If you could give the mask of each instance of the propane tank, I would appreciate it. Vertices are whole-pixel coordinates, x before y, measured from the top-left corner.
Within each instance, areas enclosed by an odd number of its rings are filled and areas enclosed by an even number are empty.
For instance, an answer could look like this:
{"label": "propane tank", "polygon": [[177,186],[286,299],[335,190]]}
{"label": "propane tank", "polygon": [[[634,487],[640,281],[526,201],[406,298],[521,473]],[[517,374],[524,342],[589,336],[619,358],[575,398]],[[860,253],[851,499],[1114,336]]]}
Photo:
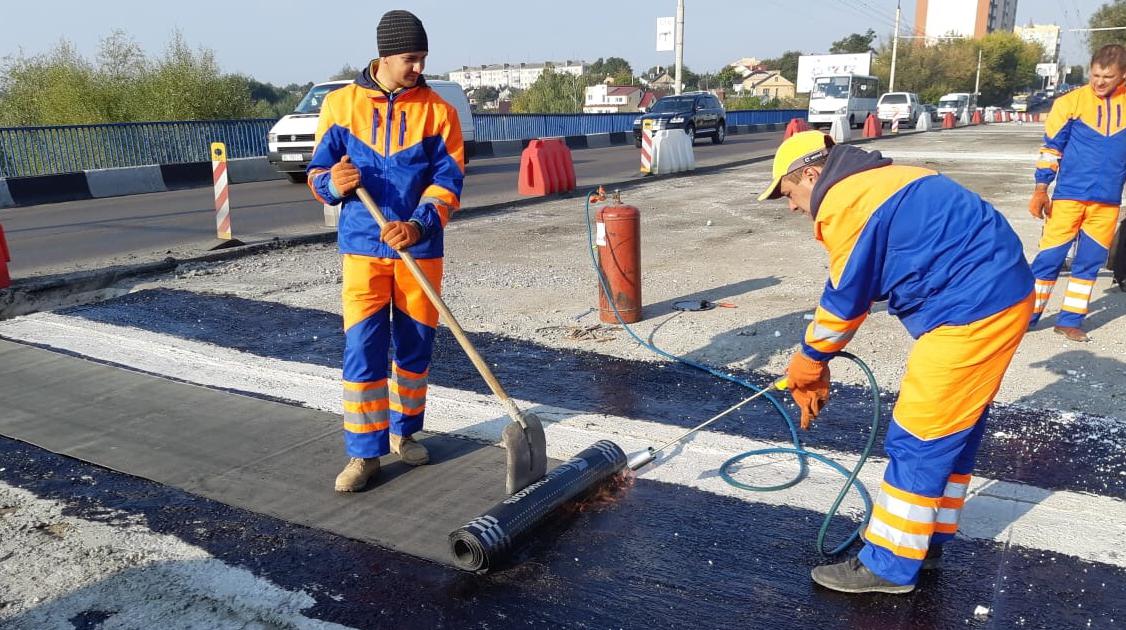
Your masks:
{"label": "propane tank", "polygon": [[[626,323],[634,323],[640,320],[642,315],[640,243],[640,211],[635,207],[622,204],[619,193],[615,190],[610,203],[600,208],[596,215],[596,244],[600,267],[621,318]],[[604,323],[618,323],[614,311],[600,283],[598,287],[600,318]]]}

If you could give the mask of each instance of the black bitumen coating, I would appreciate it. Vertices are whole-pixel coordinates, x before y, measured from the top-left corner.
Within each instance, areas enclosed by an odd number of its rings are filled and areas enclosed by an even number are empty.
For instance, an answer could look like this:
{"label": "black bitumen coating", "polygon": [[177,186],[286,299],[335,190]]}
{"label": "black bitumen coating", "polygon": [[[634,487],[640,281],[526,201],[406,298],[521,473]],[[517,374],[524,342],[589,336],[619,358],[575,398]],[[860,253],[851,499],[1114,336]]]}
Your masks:
{"label": "black bitumen coating", "polygon": [[[474,344],[491,365],[510,395],[552,406],[691,427],[747,396],[748,390],[679,364],[625,360],[592,352],[551,348],[529,341],[485,333],[469,333]],[[88,320],[135,327],[195,341],[208,342],[265,357],[340,368],[343,343],[340,316],[329,312],[231,296],[152,288],[94,305],[62,311]],[[1126,440],[1126,433],[1113,423],[1082,417],[1065,420],[1056,413],[996,404],[991,412],[989,434],[1002,431],[1009,439],[986,439],[980,452],[976,473],[996,479],[1023,483],[1050,490],[1079,491],[1126,499]],[[816,430],[802,436],[808,446],[858,454],[872,417],[868,392],[856,387],[835,385],[834,396]],[[488,395],[489,390],[448,331],[439,331],[429,382]],[[787,427],[769,404],[756,402],[709,427],[713,431],[760,439],[788,440]],[[742,373],[739,377],[766,385],[778,375]],[[885,396],[884,419],[889,419],[895,395]]]}
{"label": "black bitumen coating", "polygon": [[[574,508],[561,512],[522,549],[512,566],[487,576],[477,576],[193,496],[185,492],[90,465],[0,437],[0,481],[65,504],[66,515],[112,524],[132,523],[138,515],[153,532],[171,535],[288,589],[307,591],[317,602],[303,613],[310,617],[361,628],[794,628],[1055,628],[1119,628],[1126,617],[1126,570],[1050,553],[984,542],[959,540],[949,544],[941,568],[924,576],[915,592],[905,596],[877,595],[849,596],[828,592],[811,584],[807,570],[820,562],[811,545],[819,515],[808,511],[748,503],[684,487],[643,480],[617,494],[614,502],[586,510]],[[77,628],[112,620],[113,602],[102,602],[73,621]],[[991,609],[988,616],[974,617],[977,605]]]}

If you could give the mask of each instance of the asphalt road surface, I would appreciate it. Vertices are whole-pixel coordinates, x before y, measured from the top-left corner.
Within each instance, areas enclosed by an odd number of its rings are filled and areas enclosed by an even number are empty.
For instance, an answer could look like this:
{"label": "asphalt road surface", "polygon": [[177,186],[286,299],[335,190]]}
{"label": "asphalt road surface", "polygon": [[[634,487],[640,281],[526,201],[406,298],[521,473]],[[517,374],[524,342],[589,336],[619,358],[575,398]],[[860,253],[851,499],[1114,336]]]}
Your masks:
{"label": "asphalt road surface", "polygon": [[[101,267],[109,264],[157,260],[167,255],[186,257],[200,254],[219,242],[215,238],[211,188],[185,190],[0,210],[0,222],[4,227],[12,257],[9,267],[15,278]],[[307,187],[282,180],[231,186],[232,225],[234,237],[248,243],[324,231],[322,206],[313,200]],[[519,199],[516,188],[520,156],[473,160],[468,169],[462,204],[466,210]],[[630,145],[572,152],[579,188],[639,177],[639,151]],[[781,132],[729,136],[724,145],[715,146],[708,140],[698,140],[695,150],[698,166],[712,166],[769,154],[781,139]]]}

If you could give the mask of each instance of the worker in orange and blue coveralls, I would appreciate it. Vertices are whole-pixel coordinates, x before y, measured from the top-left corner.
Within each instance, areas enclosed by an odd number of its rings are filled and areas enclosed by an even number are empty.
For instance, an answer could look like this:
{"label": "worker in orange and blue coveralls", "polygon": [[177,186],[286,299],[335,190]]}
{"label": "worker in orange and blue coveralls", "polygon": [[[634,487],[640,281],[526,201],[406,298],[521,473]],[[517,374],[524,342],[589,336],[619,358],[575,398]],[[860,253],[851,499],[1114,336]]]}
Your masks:
{"label": "worker in orange and blue coveralls", "polygon": [[[1090,339],[1082,328],[1099,269],[1106,263],[1117,225],[1126,173],[1126,95],[1123,79],[1126,72],[1126,48],[1112,43],[1101,48],[1092,57],[1089,84],[1056,99],[1045,124],[1045,142],[1036,165],[1035,190],[1029,205],[1030,214],[1045,221],[1038,254],[1031,265],[1035,278],[1036,303],[1030,324],[1036,325],[1044,311],[1072,243],[1078,238],[1078,244],[1062,306],[1053,330],[1073,341],[1085,342]],[[1050,197],[1048,189],[1054,180],[1055,188]]]}
{"label": "worker in orange and blue coveralls", "polygon": [[[464,174],[464,148],[457,112],[428,87],[422,75],[428,50],[427,36],[421,21],[408,11],[392,10],[383,15],[377,27],[379,55],[351,84],[328,94],[321,110],[314,154],[307,170],[309,185],[318,199],[327,204],[342,203],[338,240],[343,259],[343,312],[345,339],[343,366],[344,443],[350,460],[334,482],[336,492],[360,491],[379,471],[379,457],[391,451],[411,466],[429,463],[428,450],[412,436],[423,428],[428,378],[438,314],[397,253],[408,249],[435,288],[440,287],[443,265],[443,231],[452,213],[458,208]],[[362,184],[390,222],[381,230],[353,192]],[[388,379],[389,346],[395,346]]]}
{"label": "worker in orange and blue coveralls", "polygon": [[1025,331],[1033,304],[1033,279],[1018,237],[1002,215],[981,197],[942,175],[924,168],[895,165],[881,154],[834,143],[820,131],[796,133],[779,147],[773,163],[773,180],[759,200],[786,197],[791,209],[812,216],[814,237],[829,251],[829,277],[799,351],[794,354],[787,372],[788,387],[801,410],[801,426],[806,429],[829,400],[829,360],[851,340],[875,301],[886,301],[888,313],[898,317],[916,341],[910,353],[884,446],[890,460],[864,536],[866,543],[858,555],[840,563],[814,568],[811,578],[826,588],[849,593],[875,592],[904,593],[913,590],[921,569],[937,565],[944,544],[954,537],[990,405]]}

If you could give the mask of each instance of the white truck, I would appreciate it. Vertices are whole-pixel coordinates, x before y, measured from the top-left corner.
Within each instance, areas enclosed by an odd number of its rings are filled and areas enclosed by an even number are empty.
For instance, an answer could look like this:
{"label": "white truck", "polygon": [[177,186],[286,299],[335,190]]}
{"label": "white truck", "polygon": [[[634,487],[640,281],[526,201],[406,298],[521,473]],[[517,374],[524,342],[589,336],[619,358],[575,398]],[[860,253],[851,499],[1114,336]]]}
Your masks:
{"label": "white truck", "polygon": [[814,78],[809,100],[808,121],[814,127],[830,126],[836,116],[845,116],[851,127],[862,126],[869,115],[877,113],[878,80],[875,76],[845,74],[847,75],[822,76]]}
{"label": "white truck", "polygon": [[939,99],[937,110],[940,120],[945,117],[945,113],[952,113],[956,120],[960,120],[964,114],[968,112],[972,117],[972,113],[976,108],[976,98],[973,94],[967,93],[951,93],[943,96]]}
{"label": "white truck", "polygon": [[[299,183],[306,181],[306,168],[312,157],[316,129],[321,106],[328,93],[350,84],[351,80],[341,80],[315,84],[298,104],[294,112],[279,119],[267,134],[268,161],[292,182]],[[472,154],[475,142],[473,115],[467,99],[460,85],[454,82],[439,80],[427,80],[427,85],[436,91],[443,99],[457,110],[466,150],[466,163]]]}

